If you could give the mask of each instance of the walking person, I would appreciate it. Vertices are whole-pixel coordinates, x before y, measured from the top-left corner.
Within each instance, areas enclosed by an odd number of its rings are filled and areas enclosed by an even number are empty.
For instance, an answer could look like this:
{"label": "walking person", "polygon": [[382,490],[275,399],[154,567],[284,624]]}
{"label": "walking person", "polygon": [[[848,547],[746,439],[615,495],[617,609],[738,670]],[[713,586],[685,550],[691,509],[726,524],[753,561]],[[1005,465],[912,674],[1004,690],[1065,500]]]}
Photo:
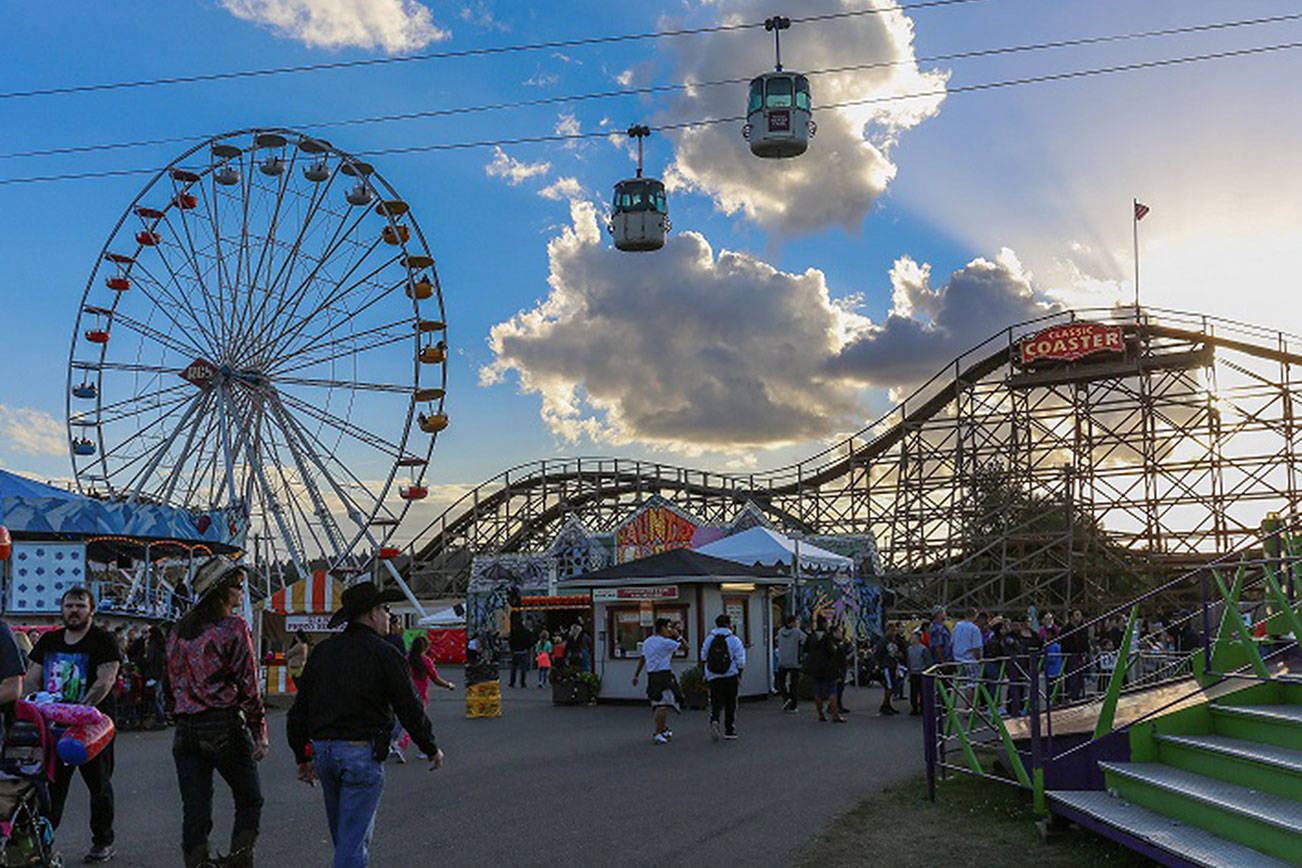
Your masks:
{"label": "walking person", "polygon": [[909,676],[909,690],[910,716],[916,716],[922,714],[923,673],[928,665],[928,649],[921,643],[920,629],[911,632],[906,657]]}
{"label": "walking person", "polygon": [[777,635],[777,682],[778,690],[785,700],[783,710],[790,713],[797,712],[801,652],[807,635],[798,627],[796,615],[792,614],[787,616]]}
{"label": "walking person", "polygon": [[1075,701],[1082,699],[1085,691],[1086,670],[1090,653],[1090,639],[1088,631],[1083,629],[1084,621],[1082,610],[1076,609],[1071,612],[1066,632],[1060,640],[1062,650],[1066,655],[1066,671],[1065,684],[1069,699]]}
{"label": "walking person", "polygon": [[[429,652],[429,642],[427,636],[421,635],[414,638],[407,653],[407,661],[415,688],[423,709],[427,707],[429,687],[431,683],[447,690],[455,690],[455,684],[441,677]],[[410,736],[405,730],[398,746],[400,750],[405,749],[411,742]],[[418,753],[418,759],[428,759],[424,753]]]}
{"label": "walking person", "polygon": [[331,628],[347,621],[345,631],[321,642],[310,656],[287,720],[287,738],[298,765],[298,779],[310,785],[321,780],[328,824],[334,846],[334,868],[358,868],[367,864],[375,816],[383,785],[383,765],[394,724],[394,714],[429,760],[431,771],[440,767],[444,755],[436,744],[430,721],[422,708],[405,659],[380,638],[386,624],[388,604],[403,599],[399,590],[380,591],[373,582],[365,581],[347,588],[341,596],[342,607],[330,619]]}
{"label": "walking person", "polygon": [[848,639],[843,625],[839,623],[831,629],[834,648],[834,661],[836,665],[836,674],[835,695],[837,712],[844,716],[848,711],[844,703],[844,692],[847,680],[847,674],[853,661],[855,647]]}
{"label": "walking person", "polygon": [[642,654],[632,680],[633,685],[637,686],[643,667],[648,672],[646,694],[653,710],[653,743],[657,745],[667,744],[674,736],[667,722],[669,710],[679,712],[683,696],[679,685],[671,666],[673,655],[687,647],[679,631],[676,623],[667,618],[656,618],[653,634],[642,642]]}
{"label": "walking person", "polygon": [[953,661],[953,641],[952,634],[945,622],[946,616],[946,609],[942,606],[937,605],[932,608],[932,620],[928,634],[929,639],[928,644],[932,657],[932,663],[944,663]]}
{"label": "walking person", "polygon": [[[122,655],[117,639],[113,634],[93,623],[96,607],[94,595],[85,586],[75,586],[65,591],[61,603],[63,628],[45,632],[33,647],[25,680],[25,692],[43,691],[59,702],[92,705],[107,715],[111,706],[110,694],[116,683]],[[50,822],[57,829],[61,820],[73,774],[78,768],[90,792],[90,819],[92,846],[85,858],[86,863],[109,862],[114,856],[114,800],[112,782],[114,763],[114,740],[110,741],[94,758],[77,767],[57,762],[55,778],[50,788]]]}
{"label": "walking person", "polygon": [[252,868],[263,802],[257,764],[268,754],[268,736],[251,633],[240,615],[246,570],[224,558],[212,558],[196,572],[194,580],[194,605],[177,623],[166,645],[166,673],[176,718],[173,752],[182,804],[182,849],[185,868],[201,868],[215,865],[209,854],[209,835],[212,829],[213,774],[215,770],[229,786],[235,807],[229,857],[219,863],[230,868]]}
{"label": "walking person", "polygon": [[527,688],[527,684],[533,638],[531,633],[524,625],[518,614],[511,617],[512,623],[508,640],[511,657],[509,686],[516,687],[517,672],[519,676],[519,688]]}
{"label": "walking person", "polygon": [[891,716],[899,713],[892,705],[895,683],[899,661],[896,635],[897,625],[893,622],[887,624],[885,633],[878,643],[877,650],[877,661],[884,690],[882,703],[879,707],[879,713],[883,716]]}
{"label": "walking person", "polygon": [[840,713],[834,701],[836,672],[835,649],[825,616],[819,615],[815,622],[815,629],[807,640],[804,671],[813,680],[813,694],[819,722],[826,722],[828,718],[824,710],[825,706],[829,706],[833,722],[844,723],[845,719]]}
{"label": "walking person", "polygon": [[[405,657],[407,653],[406,645],[403,639],[403,632],[401,620],[396,614],[389,613],[387,620],[386,629],[381,633],[383,641],[395,648],[401,656]],[[402,727],[395,722],[391,737],[387,758],[395,758],[399,764],[405,764],[406,758],[400,745],[403,735]]]}
{"label": "walking person", "polygon": [[723,738],[734,739],[738,737],[735,724],[740,678],[746,664],[745,650],[742,641],[733,632],[729,614],[723,613],[715,618],[715,628],[705,639],[701,649],[701,655],[704,662],[704,673],[710,697],[710,731],[712,740],[718,740],[720,733],[720,717],[723,717]]}

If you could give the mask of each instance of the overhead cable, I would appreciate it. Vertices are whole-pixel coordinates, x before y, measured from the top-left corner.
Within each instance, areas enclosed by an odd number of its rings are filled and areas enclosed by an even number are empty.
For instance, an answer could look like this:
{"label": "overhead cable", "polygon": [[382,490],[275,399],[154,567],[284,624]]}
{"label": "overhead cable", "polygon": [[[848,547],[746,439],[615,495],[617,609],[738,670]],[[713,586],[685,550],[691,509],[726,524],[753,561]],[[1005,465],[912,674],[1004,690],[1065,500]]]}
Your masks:
{"label": "overhead cable", "polygon": [[[810,77],[926,63],[934,63],[1072,47],[1079,47],[1302,20],[1302,12],[1258,18],[1234,20],[1144,31],[1075,38],[972,50],[907,59],[870,62],[809,70],[802,73]],[[291,128],[322,128],[425,119],[581,102],[629,96],[640,96],[693,89],[746,84],[750,77],[687,83],[672,83],[522,100],[398,113],[347,119],[286,124]],[[203,134],[50,148],[0,154],[0,160],[80,154],[140,147],[198,142],[210,137]]]}
{"label": "overhead cable", "polygon": [[[1057,73],[1050,73],[1005,80],[852,100],[816,105],[814,111],[897,102],[906,100],[951,95],[1173,66],[1206,61],[1258,55],[1302,48],[1302,41],[1277,44],[1147,61],[1136,62]],[[612,130],[584,132],[405,146],[353,152],[351,156],[364,157],[472,149],[512,145],[565,142],[610,137]],[[0,185],[149,174],[160,172],[160,168],[139,168],[82,172],[0,179]],[[744,121],[743,115],[662,124],[655,127],[656,131],[670,131]]]}

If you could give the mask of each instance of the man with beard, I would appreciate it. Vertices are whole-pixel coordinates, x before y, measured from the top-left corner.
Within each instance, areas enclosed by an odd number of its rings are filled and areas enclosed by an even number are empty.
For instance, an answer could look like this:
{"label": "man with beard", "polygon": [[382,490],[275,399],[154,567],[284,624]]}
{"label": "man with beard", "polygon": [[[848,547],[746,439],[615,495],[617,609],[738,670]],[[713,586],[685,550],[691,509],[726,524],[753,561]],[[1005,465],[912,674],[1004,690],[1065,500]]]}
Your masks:
{"label": "man with beard", "polygon": [[[63,629],[45,632],[33,648],[25,681],[26,691],[45,691],[57,701],[95,706],[107,714],[108,698],[117,678],[121,655],[118,643],[111,633],[93,624],[96,600],[88,588],[78,586],[66,590],[61,602]],[[78,767],[57,762],[55,779],[50,789],[51,823],[58,828],[74,770],[79,768],[90,792],[90,821],[93,846],[85,858],[86,863],[108,862],[114,857],[114,799],[111,781],[114,763],[114,746],[112,740],[94,758]]]}

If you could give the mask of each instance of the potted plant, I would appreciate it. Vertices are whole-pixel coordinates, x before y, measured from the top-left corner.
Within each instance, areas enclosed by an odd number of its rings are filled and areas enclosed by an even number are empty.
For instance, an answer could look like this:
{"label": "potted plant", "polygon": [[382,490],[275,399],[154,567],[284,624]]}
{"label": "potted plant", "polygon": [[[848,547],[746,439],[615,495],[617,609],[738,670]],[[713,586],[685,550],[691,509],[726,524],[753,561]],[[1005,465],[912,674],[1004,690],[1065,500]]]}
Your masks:
{"label": "potted plant", "polygon": [[600,677],[594,673],[565,667],[552,673],[553,703],[561,705],[575,705],[594,704],[600,687]]}
{"label": "potted plant", "polygon": [[679,679],[679,685],[684,695],[684,703],[687,708],[699,710],[705,709],[708,705],[708,690],[705,683],[703,669],[699,664],[684,671]]}

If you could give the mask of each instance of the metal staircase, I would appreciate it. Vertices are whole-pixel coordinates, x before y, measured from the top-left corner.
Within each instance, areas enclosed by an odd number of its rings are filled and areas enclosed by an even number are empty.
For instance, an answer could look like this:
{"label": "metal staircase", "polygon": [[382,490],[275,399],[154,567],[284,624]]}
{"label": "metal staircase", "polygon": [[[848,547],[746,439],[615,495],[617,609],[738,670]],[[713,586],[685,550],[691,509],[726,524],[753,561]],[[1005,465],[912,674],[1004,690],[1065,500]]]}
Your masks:
{"label": "metal staircase", "polygon": [[[1148,664],[1137,625],[1139,606],[1159,604],[1176,584],[1156,588],[1135,601],[1107,691],[1079,701],[1055,703],[1060,680],[1071,677],[1066,666],[1051,679],[1038,654],[1001,661],[999,678],[973,680],[957,663],[934,666],[924,675],[924,714],[929,786],[934,798],[936,775],[956,771],[1000,780],[1031,792],[1037,811],[1061,827],[1071,822],[1105,836],[1164,865],[1182,866],[1302,865],[1302,646],[1302,614],[1296,577],[1302,574],[1302,538],[1284,535],[1268,557],[1241,557],[1232,581],[1223,581],[1226,559],[1185,577],[1202,587],[1202,609],[1186,616],[1188,623],[1202,622],[1202,646],[1188,651],[1170,677]],[[1014,696],[1029,697],[1029,713],[1019,718],[1006,713],[1017,706]],[[949,759],[957,746],[962,762]]]}

